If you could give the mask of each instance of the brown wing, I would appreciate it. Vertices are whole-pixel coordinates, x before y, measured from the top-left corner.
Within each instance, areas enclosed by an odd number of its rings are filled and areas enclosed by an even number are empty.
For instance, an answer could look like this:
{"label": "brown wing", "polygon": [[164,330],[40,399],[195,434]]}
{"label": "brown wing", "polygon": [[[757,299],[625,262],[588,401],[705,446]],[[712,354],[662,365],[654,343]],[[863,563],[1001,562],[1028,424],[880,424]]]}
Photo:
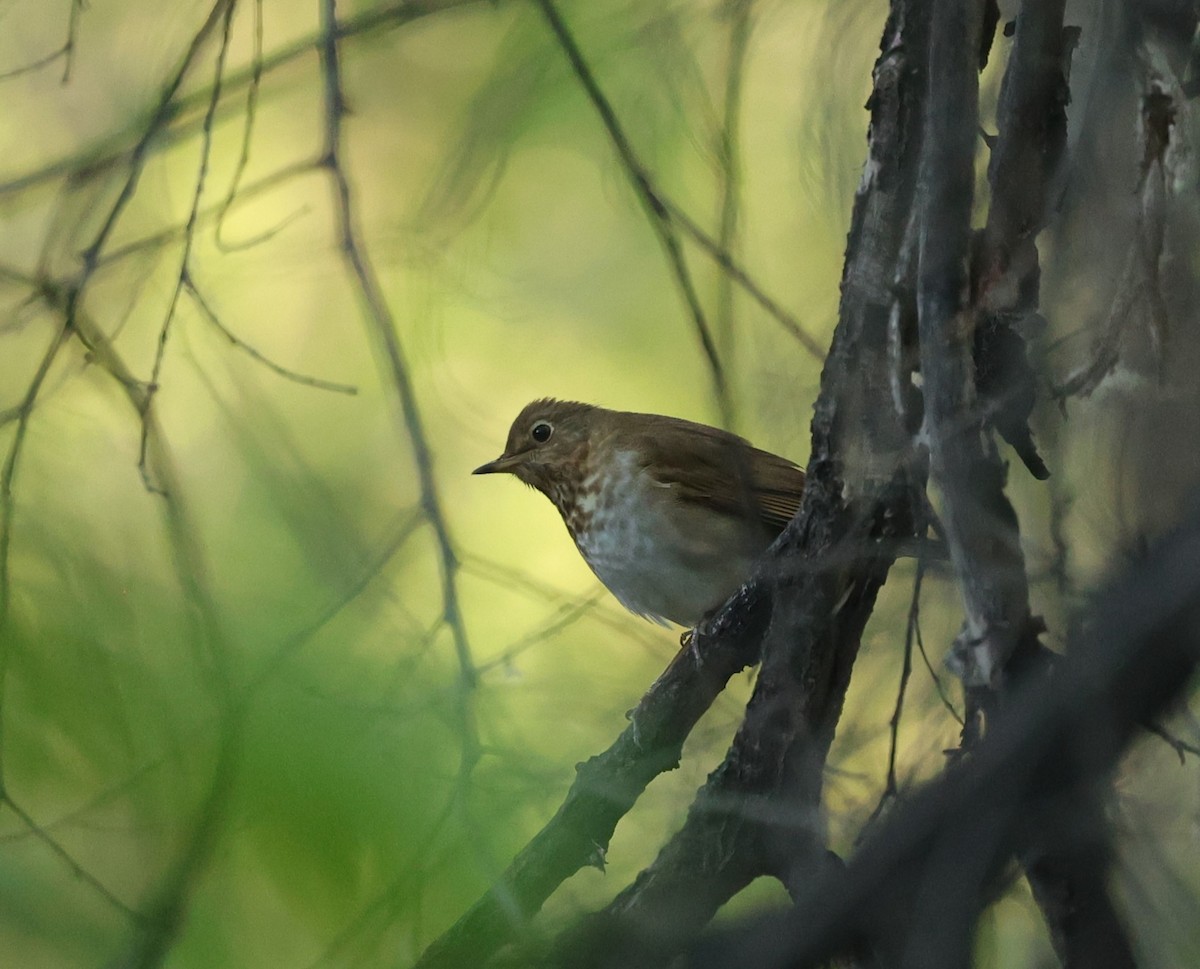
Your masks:
{"label": "brown wing", "polygon": [[627,415],[639,419],[637,451],[644,456],[646,469],[657,482],[673,487],[681,500],[693,502],[727,514],[756,516],[773,533],[781,531],[798,509],[804,486],[804,471],[790,461],[754,447],[742,438],[719,429],[696,423],[654,415]]}
{"label": "brown wing", "polygon": [[753,447],[751,461],[751,474],[753,490],[761,519],[776,532],[781,531],[794,516],[799,508],[805,483],[805,472],[793,463],[773,454]]}

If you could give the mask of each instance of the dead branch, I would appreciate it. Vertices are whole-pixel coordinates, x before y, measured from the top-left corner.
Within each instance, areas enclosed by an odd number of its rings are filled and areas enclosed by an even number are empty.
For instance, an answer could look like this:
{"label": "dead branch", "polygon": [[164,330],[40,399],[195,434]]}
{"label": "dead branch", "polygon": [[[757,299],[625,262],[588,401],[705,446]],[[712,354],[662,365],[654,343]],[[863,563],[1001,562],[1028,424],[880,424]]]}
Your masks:
{"label": "dead branch", "polygon": [[939,3],[931,55],[925,138],[918,203],[921,220],[918,295],[921,366],[925,420],[929,438],[932,476],[944,498],[942,523],[966,608],[966,622],[952,652],[956,668],[969,688],[996,684],[1010,657],[1034,629],[1029,613],[1027,585],[1015,514],[1004,493],[1005,471],[984,426],[984,414],[975,390],[972,313],[966,302],[977,121],[977,63],[982,11],[980,4]]}
{"label": "dead branch", "polygon": [[[1090,862],[1105,833],[1080,820],[1079,806],[1089,804],[1139,727],[1168,708],[1200,664],[1200,519],[1193,518],[1164,539],[1146,559],[1099,591],[1087,629],[1048,679],[1024,681],[1012,698],[1010,712],[979,744],[973,756],[897,807],[844,870],[823,873],[792,912],[754,920],[742,929],[705,939],[689,956],[690,969],[800,969],[821,965],[839,953],[882,947],[884,952],[920,952],[909,916],[923,891],[950,904],[939,917],[937,931],[956,934],[949,919],[961,915],[948,895],[959,886],[953,874],[958,865],[974,873],[968,888],[974,898],[987,897],[989,885],[1005,878],[1006,861],[1049,826],[1062,838],[1063,850]],[[1130,965],[1125,940],[1100,932],[1080,934],[1068,957],[1068,966],[1122,967]],[[1086,893],[1065,899],[1067,916],[1095,926],[1087,908],[1097,900]],[[943,962],[909,960],[904,965],[939,965]]]}
{"label": "dead branch", "polygon": [[396,394],[404,435],[416,466],[420,488],[420,507],[435,536],[440,566],[442,620],[450,631],[459,670],[456,711],[462,744],[455,801],[465,803],[466,788],[480,756],[480,742],[473,709],[473,694],[479,678],[461,610],[458,582],[459,564],[433,471],[433,458],[396,323],[361,237],[354,199],[341,157],[344,119],[348,110],[341,74],[336,0],[321,0],[322,41],[320,50],[323,91],[324,144],[321,164],[331,179],[335,202],[338,239],[342,255],[353,276],[364,307],[368,333],[381,353],[387,375]]}
{"label": "dead branch", "polygon": [[594,106],[616,151],[625,174],[644,208],[666,257],[674,279],[694,327],[710,371],[714,395],[724,425],[729,428],[733,423],[733,405],[727,378],[710,326],[685,258],[677,231],[651,184],[649,174],[637,158],[611,104],[603,93],[575,38],[552,0],[535,0],[537,5],[571,65],[572,70]]}

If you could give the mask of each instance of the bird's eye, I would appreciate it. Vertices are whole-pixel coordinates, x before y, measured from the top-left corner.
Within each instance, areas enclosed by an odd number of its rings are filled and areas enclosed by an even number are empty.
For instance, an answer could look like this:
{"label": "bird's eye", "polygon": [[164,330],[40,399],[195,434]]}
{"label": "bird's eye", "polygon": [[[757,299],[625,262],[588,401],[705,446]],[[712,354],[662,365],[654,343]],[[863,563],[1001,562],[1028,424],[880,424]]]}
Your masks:
{"label": "bird's eye", "polygon": [[549,440],[553,432],[552,425],[545,421],[539,421],[531,428],[531,436],[534,441],[538,443],[544,443]]}

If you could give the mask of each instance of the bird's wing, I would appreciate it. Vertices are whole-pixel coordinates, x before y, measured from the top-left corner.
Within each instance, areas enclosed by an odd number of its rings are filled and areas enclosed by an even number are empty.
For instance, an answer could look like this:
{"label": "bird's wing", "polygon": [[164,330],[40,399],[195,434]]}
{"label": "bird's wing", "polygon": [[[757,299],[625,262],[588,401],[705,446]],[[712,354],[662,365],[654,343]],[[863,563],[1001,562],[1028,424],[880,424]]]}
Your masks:
{"label": "bird's wing", "polygon": [[781,531],[795,515],[799,508],[805,483],[805,472],[793,463],[771,453],[756,448],[751,451],[751,475],[758,512],[763,521],[777,531]]}
{"label": "bird's wing", "polygon": [[768,529],[777,533],[791,520],[799,506],[804,486],[804,471],[791,461],[754,447],[742,438],[722,430],[686,421],[668,418],[648,422],[638,437],[638,452],[643,456],[645,469],[658,483],[674,488],[680,500],[691,502],[728,514],[757,516]]}

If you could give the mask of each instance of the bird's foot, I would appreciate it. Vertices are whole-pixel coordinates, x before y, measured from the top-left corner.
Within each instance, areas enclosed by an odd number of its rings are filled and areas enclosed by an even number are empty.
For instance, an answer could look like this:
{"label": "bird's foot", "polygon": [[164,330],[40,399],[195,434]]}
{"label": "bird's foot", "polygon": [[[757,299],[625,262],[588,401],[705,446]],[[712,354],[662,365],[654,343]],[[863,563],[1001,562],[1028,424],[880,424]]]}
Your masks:
{"label": "bird's foot", "polygon": [[715,613],[714,611],[705,615],[693,628],[685,630],[680,637],[680,656],[690,654],[698,667],[702,661],[701,651],[698,647],[701,640],[710,633],[710,621]]}

